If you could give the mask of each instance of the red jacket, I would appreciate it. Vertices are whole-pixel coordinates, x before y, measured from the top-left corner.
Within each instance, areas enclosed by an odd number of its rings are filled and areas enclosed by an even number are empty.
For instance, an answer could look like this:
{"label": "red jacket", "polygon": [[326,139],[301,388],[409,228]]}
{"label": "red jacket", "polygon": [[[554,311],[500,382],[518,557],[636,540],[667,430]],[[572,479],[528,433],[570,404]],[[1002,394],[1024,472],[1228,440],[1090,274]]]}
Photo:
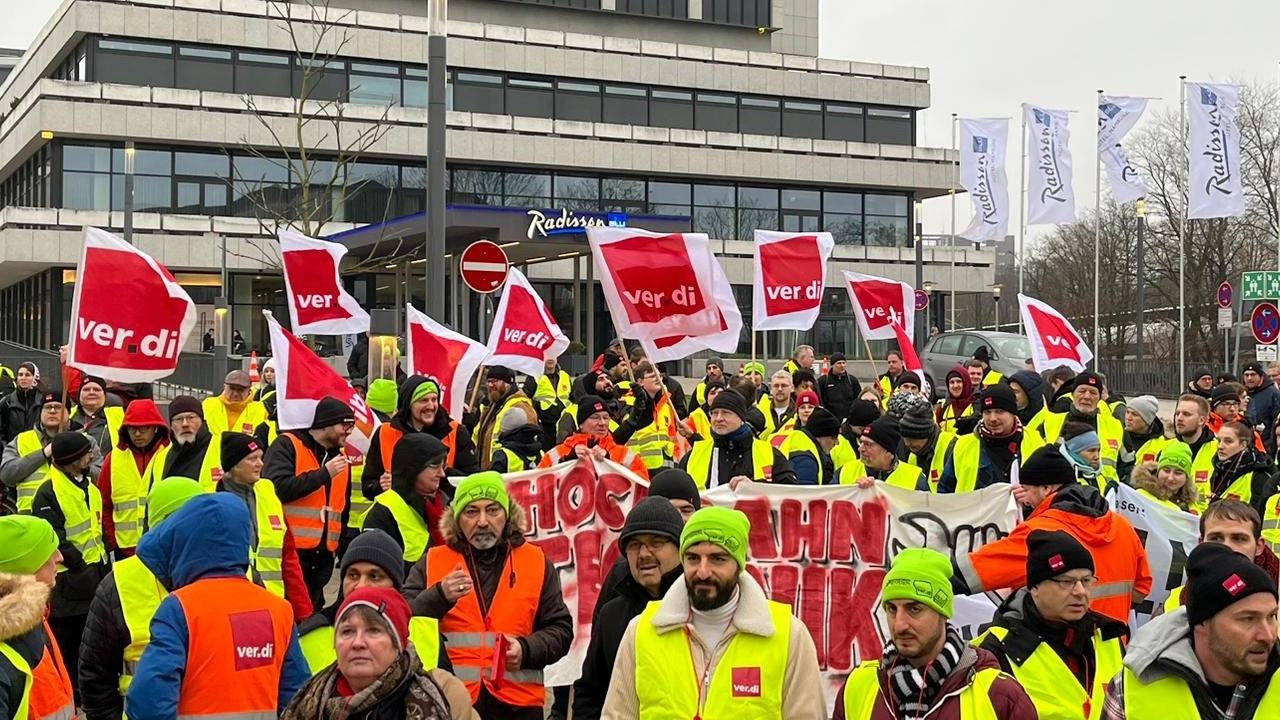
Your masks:
{"label": "red jacket", "polygon": [[[169,429],[154,402],[150,400],[140,400],[130,404],[126,411],[115,447],[130,451],[139,473],[143,473],[156,452],[169,443]],[[97,482],[102,499],[103,513],[102,519],[104,540],[108,551],[116,551],[118,558],[131,556],[134,552],[133,548],[119,548],[116,542],[112,514],[111,483],[111,464],[113,453],[106,453]],[[128,434],[127,427],[157,427],[156,440],[144,451],[140,451],[133,446]]]}

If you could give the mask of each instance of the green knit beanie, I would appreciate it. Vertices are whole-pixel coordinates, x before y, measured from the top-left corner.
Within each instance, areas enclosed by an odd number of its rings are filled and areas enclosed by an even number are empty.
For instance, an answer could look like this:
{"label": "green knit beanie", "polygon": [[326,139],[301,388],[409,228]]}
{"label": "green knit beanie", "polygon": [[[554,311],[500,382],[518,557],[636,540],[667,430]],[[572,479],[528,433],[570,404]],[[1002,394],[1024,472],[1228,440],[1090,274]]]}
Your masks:
{"label": "green knit beanie", "polygon": [[430,394],[440,395],[439,384],[433,379],[427,379],[418,385],[414,390],[411,397],[411,402],[415,402]]}
{"label": "green knit beanie", "polygon": [[1158,457],[1158,468],[1173,467],[1182,471],[1189,479],[1192,475],[1193,454],[1188,444],[1180,441],[1171,441],[1165,445]]}
{"label": "green knit beanie", "polygon": [[153,486],[147,497],[147,521],[148,527],[153,529],[165,519],[182,507],[188,500],[203,493],[205,489],[196,481],[189,478],[174,476],[163,480]]}
{"label": "green knit beanie", "polygon": [[930,607],[946,618],[953,616],[952,564],[946,556],[934,550],[926,548],[908,548],[901,551],[894,559],[884,578],[882,592],[882,601],[893,600],[912,600]]}
{"label": "green knit beanie", "polygon": [[680,549],[682,556],[691,546],[704,542],[709,542],[719,546],[731,554],[737,562],[740,570],[745,570],[746,564],[750,521],[746,515],[740,511],[723,507],[704,507],[692,515],[684,526],[680,541]]}
{"label": "green knit beanie", "polygon": [[394,413],[397,409],[398,403],[398,387],[393,380],[386,378],[378,378],[371,383],[366,392],[366,404],[372,409],[389,415]]}
{"label": "green knit beanie", "polygon": [[766,369],[763,363],[757,362],[748,362],[743,367],[743,374],[747,375],[753,372],[757,373],[762,376],[766,376]]}
{"label": "green knit beanie", "polygon": [[0,518],[0,572],[22,575],[32,575],[42,568],[58,549],[58,538],[51,524],[43,519],[27,515],[9,515]]}
{"label": "green knit beanie", "polygon": [[469,475],[458,486],[451,505],[456,519],[461,514],[469,504],[479,500],[491,500],[502,506],[506,512],[510,513],[510,500],[501,475],[493,470]]}

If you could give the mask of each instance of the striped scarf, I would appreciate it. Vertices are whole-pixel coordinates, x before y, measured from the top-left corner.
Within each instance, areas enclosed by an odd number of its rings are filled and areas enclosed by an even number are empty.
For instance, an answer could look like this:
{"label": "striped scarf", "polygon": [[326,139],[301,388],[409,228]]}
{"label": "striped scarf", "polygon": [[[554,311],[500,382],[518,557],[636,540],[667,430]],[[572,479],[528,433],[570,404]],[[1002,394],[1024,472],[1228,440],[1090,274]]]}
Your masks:
{"label": "striped scarf", "polygon": [[880,667],[887,668],[888,684],[892,692],[892,699],[897,709],[896,716],[904,720],[921,717],[928,711],[944,683],[957,666],[966,645],[956,630],[948,624],[945,644],[938,656],[922,670],[901,659],[892,641],[886,646]]}

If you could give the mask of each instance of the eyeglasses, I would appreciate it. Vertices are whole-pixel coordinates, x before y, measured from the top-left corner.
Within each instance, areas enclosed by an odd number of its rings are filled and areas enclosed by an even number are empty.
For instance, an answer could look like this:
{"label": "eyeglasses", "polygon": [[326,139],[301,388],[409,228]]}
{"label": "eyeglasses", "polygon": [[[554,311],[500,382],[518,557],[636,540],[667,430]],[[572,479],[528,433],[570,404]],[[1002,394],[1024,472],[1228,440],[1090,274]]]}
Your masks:
{"label": "eyeglasses", "polygon": [[1090,575],[1082,578],[1052,578],[1048,581],[1055,583],[1059,588],[1065,592],[1070,592],[1078,584],[1086,591],[1090,591],[1097,581],[1097,576]]}
{"label": "eyeglasses", "polygon": [[347,420],[342,423],[342,428],[348,431],[353,430],[356,424],[354,420]]}
{"label": "eyeglasses", "polygon": [[624,550],[629,554],[638,554],[641,548],[647,548],[651,554],[656,554],[668,545],[674,544],[671,540],[664,538],[654,538],[647,541],[636,539],[629,541]]}

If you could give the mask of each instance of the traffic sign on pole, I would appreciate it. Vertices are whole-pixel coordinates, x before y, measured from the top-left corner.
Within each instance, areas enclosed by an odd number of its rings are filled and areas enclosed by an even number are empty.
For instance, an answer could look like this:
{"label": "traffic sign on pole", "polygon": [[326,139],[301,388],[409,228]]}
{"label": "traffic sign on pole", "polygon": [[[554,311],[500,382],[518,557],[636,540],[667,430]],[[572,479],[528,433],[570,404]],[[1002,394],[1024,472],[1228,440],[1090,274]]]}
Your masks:
{"label": "traffic sign on pole", "polygon": [[1261,302],[1254,309],[1251,316],[1251,330],[1258,344],[1274,344],[1280,337],[1280,311],[1274,303],[1268,302]]}
{"label": "traffic sign on pole", "polygon": [[505,280],[509,266],[508,257],[502,248],[489,240],[479,240],[471,244],[464,250],[459,259],[461,276],[466,285],[473,290],[480,293],[491,293],[501,288]]}
{"label": "traffic sign on pole", "polygon": [[917,289],[914,294],[914,307],[916,311],[921,311],[928,307],[930,301],[929,294],[924,291]]}
{"label": "traffic sign on pole", "polygon": [[1219,308],[1230,308],[1233,301],[1233,290],[1232,285],[1228,282],[1224,281],[1219,285],[1216,297]]}

